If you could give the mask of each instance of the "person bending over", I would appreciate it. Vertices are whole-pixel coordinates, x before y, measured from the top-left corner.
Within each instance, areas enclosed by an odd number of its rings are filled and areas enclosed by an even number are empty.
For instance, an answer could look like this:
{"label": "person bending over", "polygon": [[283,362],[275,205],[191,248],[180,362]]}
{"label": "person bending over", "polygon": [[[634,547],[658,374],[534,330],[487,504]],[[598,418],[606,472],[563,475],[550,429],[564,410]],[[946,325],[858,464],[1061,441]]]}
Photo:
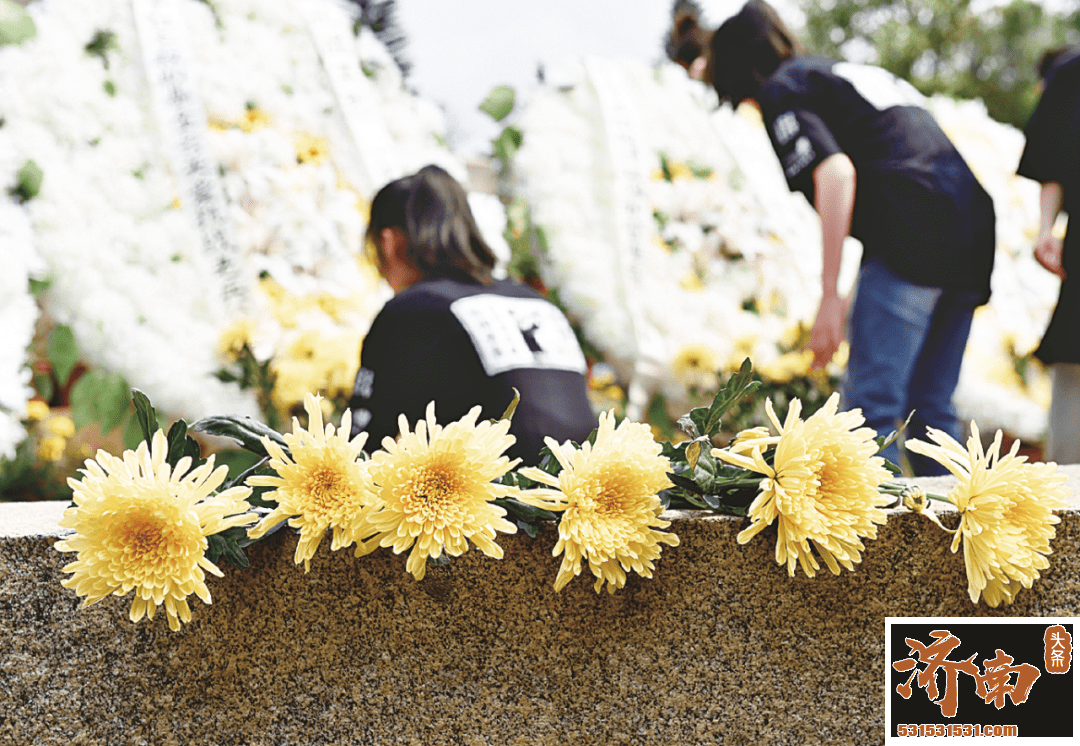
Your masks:
{"label": "person bending over", "polygon": [[[829,362],[845,335],[846,300],[838,295],[837,282],[844,239],[849,234],[861,240],[864,250],[849,326],[850,357],[841,392],[844,408],[861,408],[869,426],[884,436],[914,410],[908,437],[922,437],[929,425],[962,439],[952,402],[974,309],[988,300],[995,247],[995,218],[992,200],[924,106],[922,97],[912,86],[880,68],[810,56],[768,3],[752,0],[718,28],[710,40],[705,76],[723,101],[736,105],[746,100],[757,103],[790,188],[805,195],[821,218],[823,254],[822,297],[809,342],[816,368]],[[944,468],[918,454],[909,454],[915,474],[944,474]],[[894,443],[883,455],[896,463],[900,454]]]}
{"label": "person bending over", "polygon": [[378,269],[395,293],[376,316],[364,341],[351,404],[354,434],[365,430],[374,448],[385,437],[399,435],[398,416],[403,413],[411,424],[423,417],[428,403],[434,401],[437,420],[444,424],[459,419],[476,405],[482,406],[481,419],[497,419],[511,402],[516,388],[521,397],[509,431],[518,439],[508,454],[535,465],[545,436],[582,442],[597,424],[586,395],[586,361],[570,325],[560,310],[527,285],[493,278],[494,254],[479,232],[462,187],[444,169],[429,165],[415,174],[386,184],[374,197],[366,238],[375,253]]}

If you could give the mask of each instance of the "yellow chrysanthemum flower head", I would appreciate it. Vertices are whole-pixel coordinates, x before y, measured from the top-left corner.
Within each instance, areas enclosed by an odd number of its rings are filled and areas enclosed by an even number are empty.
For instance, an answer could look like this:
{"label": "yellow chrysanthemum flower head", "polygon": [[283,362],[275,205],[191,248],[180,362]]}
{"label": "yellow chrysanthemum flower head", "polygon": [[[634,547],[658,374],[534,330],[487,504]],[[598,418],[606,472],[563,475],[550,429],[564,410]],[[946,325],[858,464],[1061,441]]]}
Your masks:
{"label": "yellow chrysanthemum flower head", "polygon": [[270,457],[269,465],[278,475],[251,476],[246,483],[252,486],[268,486],[276,489],[263,495],[263,499],[277,502],[278,506],[249,531],[249,537],[258,539],[284,520],[301,532],[294,558],[297,565],[303,563],[306,571],[310,571],[310,562],[328,529],[333,530],[331,551],[346,547],[361,539],[360,532],[374,500],[367,462],[360,459],[367,437],[365,432],[350,440],[351,412],[346,410],[337,429],[330,423],[324,424],[320,397],[308,393],[303,401],[309,420],[308,429],[302,428],[297,419],[293,417],[293,432],[283,435],[289,454],[266,436],[261,439]]}
{"label": "yellow chrysanthemum flower head", "polygon": [[906,448],[936,460],[950,470],[960,481],[946,497],[960,511],[961,519],[951,546],[953,553],[963,546],[969,596],[974,604],[981,596],[992,608],[1002,603],[1011,604],[1021,587],[1030,588],[1042,569],[1049,567],[1050,541],[1055,535],[1054,525],[1060,520],[1052,511],[1067,507],[1066,476],[1056,473],[1056,463],[1027,463],[1026,457],[1017,456],[1020,441],[1015,441],[1007,455],[999,456],[1003,433],[998,431],[990,448],[984,450],[977,425],[973,421],[966,449],[946,433],[930,428],[927,434],[934,444],[912,439],[906,443]]}
{"label": "yellow chrysanthemum flower head", "polygon": [[33,421],[40,421],[46,419],[50,413],[50,409],[47,403],[40,399],[35,398],[28,401],[26,407],[26,419]]}
{"label": "yellow chrysanthemum flower head", "polygon": [[324,137],[314,136],[307,133],[298,133],[295,139],[296,155],[299,163],[311,163],[319,166],[328,160],[330,147],[328,139]]}
{"label": "yellow chrysanthemum flower head", "polygon": [[207,537],[233,527],[255,522],[246,499],[251,489],[238,486],[213,495],[228,475],[225,465],[215,470],[212,455],[205,464],[189,471],[192,459],[184,457],[172,468],[166,461],[168,445],[164,432],[157,431],[149,448],[144,441],[135,451],[126,451],[121,459],[99,450],[95,460],[86,460],[82,480],[69,479],[75,506],[66,510],[59,526],[76,531],[55,544],[58,551],[77,553],[77,559],[62,569],[72,576],[61,582],[92,605],[111,594],[121,596],[135,590],[129,616],[134,623],[146,616],[152,618],[158,606],[164,605],[170,628],[175,631],[192,617],[186,598],[193,593],[208,604],[212,602],[203,571],[219,576],[223,573],[204,556],[208,545]]}
{"label": "yellow chrysanthemum flower head", "polygon": [[722,361],[714,350],[705,344],[692,344],[685,347],[676,354],[671,363],[672,370],[677,380],[688,388],[708,389],[715,390],[719,384],[718,370],[722,367]]}
{"label": "yellow chrysanthemum flower head", "polygon": [[476,422],[481,410],[478,405],[459,420],[444,426],[437,424],[433,401],[412,431],[405,416],[399,417],[400,437],[396,442],[391,438],[383,439],[383,450],[374,453],[370,465],[371,478],[375,486],[376,510],[367,519],[370,538],[356,549],[359,557],[378,546],[391,547],[396,555],[412,547],[405,568],[419,581],[425,576],[427,559],[464,554],[470,541],[486,555],[501,560],[504,551],[495,543],[496,532],[516,533],[516,525],[504,519],[506,511],[492,501],[518,492],[516,488],[493,483],[520,462],[502,455],[515,441],[508,420]]}
{"label": "yellow chrysanthemum flower head", "polygon": [[72,438],[76,432],[76,428],[73,420],[69,417],[60,415],[49,419],[46,423],[47,430],[54,435],[64,438]]}
{"label": "yellow chrysanthemum flower head", "polygon": [[241,130],[245,132],[250,133],[262,128],[268,126],[272,123],[271,117],[263,109],[253,105],[246,108],[244,113],[239,119],[237,123]]}
{"label": "yellow chrysanthemum flower head", "polygon": [[62,436],[56,435],[50,435],[41,439],[38,444],[37,451],[37,455],[40,460],[55,462],[62,459],[67,446],[67,439]]}
{"label": "yellow chrysanthemum flower head", "polygon": [[[767,414],[780,437],[768,438],[759,433],[740,442],[738,447],[712,450],[713,455],[730,464],[765,475],[759,493],[749,508],[750,526],[738,534],[738,543],[745,543],[775,520],[778,534],[775,556],[777,563],[785,566],[792,577],[797,563],[810,578],[819,567],[814,551],[836,575],[842,566],[850,570],[861,560],[862,538],[876,538],[876,525],[886,522],[883,506],[890,501],[878,491],[878,486],[889,477],[882,458],[874,455],[878,450],[873,429],[859,427],[865,422],[859,410],[837,413],[839,397],[834,393],[820,410],[802,421],[800,400],[793,400],[784,424],[777,419],[770,400],[766,401]],[[764,459],[764,451],[773,444],[776,448],[772,466]]]}
{"label": "yellow chrysanthemum flower head", "polygon": [[661,446],[653,438],[648,425],[625,420],[616,427],[613,412],[601,413],[595,444],[585,443],[578,449],[546,438],[546,443],[562,467],[557,477],[536,468],[520,469],[523,476],[550,487],[524,491],[519,499],[536,507],[562,513],[554,556],[564,555],[555,583],[556,592],[581,572],[583,559],[596,579],[594,590],[598,592],[606,584],[610,593],[625,585],[627,571],[632,570],[645,577],[651,577],[663,543],[675,547],[679,542],[677,535],[659,530],[671,525],[659,518],[662,508],[658,493],[672,484],[667,475],[671,468],[669,460],[661,455]]}
{"label": "yellow chrysanthemum flower head", "polygon": [[237,320],[228,326],[222,333],[218,341],[218,351],[229,360],[237,360],[245,344],[250,346],[257,330],[256,324],[253,319],[245,317]]}

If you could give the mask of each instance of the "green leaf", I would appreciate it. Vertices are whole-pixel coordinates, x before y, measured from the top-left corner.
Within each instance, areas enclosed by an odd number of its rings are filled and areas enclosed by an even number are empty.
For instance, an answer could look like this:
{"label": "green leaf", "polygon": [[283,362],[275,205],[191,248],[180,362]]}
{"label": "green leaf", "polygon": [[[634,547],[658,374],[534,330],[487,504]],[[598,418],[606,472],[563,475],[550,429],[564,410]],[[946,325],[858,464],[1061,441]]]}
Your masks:
{"label": "green leaf", "polygon": [[668,477],[676,486],[695,494],[703,494],[702,489],[694,480],[680,474],[668,472]]}
{"label": "green leaf", "polygon": [[41,296],[44,292],[48,290],[52,283],[51,277],[43,280],[38,280],[30,277],[29,282],[29,288],[32,295],[37,298]]}
{"label": "green leaf", "polygon": [[663,179],[668,182],[673,182],[673,176],[670,167],[670,162],[669,158],[665,152],[660,152],[659,154],[661,171]]}
{"label": "green leaf", "polygon": [[512,387],[513,395],[513,399],[507,407],[499,420],[511,420],[520,402],[520,394],[518,390]]}
{"label": "green leaf", "polygon": [[34,198],[40,191],[43,180],[43,171],[33,159],[28,159],[18,171],[16,175],[16,186],[12,191],[14,195],[24,202]]}
{"label": "green leaf", "polygon": [[265,436],[278,445],[288,453],[289,449],[281,434],[260,422],[245,416],[228,415],[208,417],[198,421],[191,426],[190,430],[233,439],[241,447],[263,457],[269,455],[260,439]]}
{"label": "green leaf", "polygon": [[118,49],[117,38],[116,34],[110,31],[104,30],[97,30],[89,43],[85,45],[84,50],[87,55],[99,57],[107,70],[109,66],[109,62],[107,57],[107,53]]}
{"label": "green leaf", "polygon": [[695,439],[701,436],[701,431],[697,423],[696,419],[702,419],[693,417],[694,412],[701,408],[697,408],[690,413],[679,418],[677,422],[678,428],[687,434],[692,438]]}
{"label": "green leaf", "polygon": [[479,109],[490,116],[497,122],[502,120],[509,115],[515,105],[515,92],[512,87],[504,85],[494,87],[484,101],[479,105]]}
{"label": "green leaf", "polygon": [[181,419],[173,423],[167,434],[168,448],[166,460],[170,465],[175,467],[179,460],[186,456],[191,458],[193,469],[206,461],[202,458],[201,447],[197,441],[187,435],[187,423]]}
{"label": "green leaf", "polygon": [[493,142],[494,155],[505,164],[509,164],[517,150],[521,146],[523,139],[522,131],[518,128],[514,126],[507,126]]}
{"label": "green leaf", "polygon": [[[238,486],[245,486],[248,478],[255,475],[269,475],[276,476],[276,472],[268,466],[269,461],[268,457],[259,458],[248,452],[238,449],[231,452],[235,454],[244,454],[244,457],[253,457],[257,459],[250,467],[235,476],[232,476],[235,463],[230,463],[229,458],[222,460],[230,468],[230,479],[223,485],[222,490]],[[271,510],[279,506],[276,501],[264,500],[262,496],[269,492],[273,492],[275,488],[267,486],[257,486],[251,488],[251,492],[247,499],[248,503],[254,507],[266,508]],[[268,535],[277,530],[284,522],[278,524],[265,535]],[[220,455],[231,453],[228,451],[224,451]],[[222,461],[216,461],[219,465]],[[233,458],[241,458],[237,456]]]}
{"label": "green leaf", "polygon": [[32,382],[33,388],[42,399],[47,402],[51,401],[55,392],[54,386],[51,377],[43,374],[38,373],[33,375]]}
{"label": "green leaf", "polygon": [[31,16],[19,5],[11,0],[0,0],[0,46],[20,44],[36,35],[36,26]]}
{"label": "green leaf", "polygon": [[874,440],[878,446],[878,454],[895,441],[902,432],[906,431],[914,414],[914,410],[912,410],[906,419],[897,429],[892,431],[886,436],[879,437]]}
{"label": "green leaf", "polygon": [[243,480],[266,461],[255,454],[242,449],[230,449],[219,450],[215,455],[215,466],[227,466],[229,470],[228,480],[231,487],[243,484]]}
{"label": "green leaf", "polygon": [[536,538],[539,532],[538,526],[522,521],[515,521],[516,525],[527,535],[531,538]]}
{"label": "green leaf", "polygon": [[247,530],[243,527],[232,527],[224,531],[207,537],[208,544],[205,556],[211,562],[217,563],[222,558],[239,569],[245,569],[251,565],[242,549],[253,543],[247,536]]}
{"label": "green leaf", "polygon": [[123,445],[126,450],[135,450],[144,440],[138,417],[133,414],[127,419],[122,438]]}
{"label": "green leaf", "polygon": [[[719,430],[719,424],[724,414],[736,403],[746,395],[759,387],[762,382],[753,380],[753,372],[750,360],[746,357],[741,367],[717,393],[709,407],[700,407],[693,409],[686,417],[679,419],[679,425],[695,439],[701,436],[714,436]],[[694,425],[692,430],[686,429],[685,425]]]}
{"label": "green leaf", "polygon": [[54,371],[59,385],[64,386],[70,377],[72,371],[80,358],[80,351],[76,340],[70,327],[66,325],[60,325],[53,328],[48,334],[46,348],[47,356]]}
{"label": "green leaf", "polygon": [[99,423],[104,434],[110,432],[122,423],[128,410],[129,390],[127,382],[121,375],[114,373],[102,373],[98,371],[89,371],[78,379],[71,389],[70,395],[72,411],[72,417],[77,429],[93,422]]}
{"label": "green leaf", "polygon": [[675,431],[667,412],[667,406],[666,399],[662,392],[656,392],[650,401],[647,409],[646,418],[647,422],[657,428],[665,440],[670,441],[675,437]]}
{"label": "green leaf", "polygon": [[148,397],[141,391],[137,389],[132,389],[132,400],[135,410],[135,418],[140,429],[143,440],[147,443],[151,442],[153,436],[160,427],[159,418]]}
{"label": "green leaf", "polygon": [[504,497],[494,500],[495,504],[506,510],[508,519],[524,530],[529,537],[535,538],[538,533],[540,523],[546,521],[558,521],[558,516],[554,513],[532,506],[511,497]]}

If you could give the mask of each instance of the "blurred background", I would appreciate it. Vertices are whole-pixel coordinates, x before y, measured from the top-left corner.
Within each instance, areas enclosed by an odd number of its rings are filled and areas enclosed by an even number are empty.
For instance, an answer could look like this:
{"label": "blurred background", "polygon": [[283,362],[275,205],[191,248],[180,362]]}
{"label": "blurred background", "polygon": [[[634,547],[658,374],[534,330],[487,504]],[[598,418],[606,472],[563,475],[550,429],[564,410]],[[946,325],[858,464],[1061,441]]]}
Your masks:
{"label": "blurred background", "polygon": [[[493,0],[168,0],[0,0],[0,329],[0,500],[70,499],[65,481],[99,446],[116,453],[139,440],[130,402],[133,388],[145,392],[168,423],[238,412],[286,429],[308,390],[323,394],[328,416],[338,417],[348,401],[367,325],[390,294],[361,246],[369,200],[384,181],[437,162],[466,184],[480,227],[499,254],[501,271],[538,287],[567,312],[588,356],[593,406],[649,421],[657,438],[678,439],[677,417],[706,401],[747,356],[764,385],[725,425],[730,432],[761,422],[765,396],[782,412],[796,396],[812,411],[834,390],[845,363],[841,353],[826,372],[810,374],[803,347],[816,306],[821,247],[816,215],[801,196],[789,193],[755,110],[718,109],[712,92],[669,61],[666,48],[673,11],[692,6],[712,28],[742,3],[630,0],[506,3]],[[957,396],[958,409],[991,436],[998,427],[1040,456],[1050,385],[1033,353],[1057,298],[1057,280],[1033,262],[1038,185],[1014,176],[1028,117],[1038,97],[1036,63],[1047,49],[1080,42],[1080,1],[831,0],[778,2],[776,7],[816,53],[881,65],[914,84],[996,201],[999,239],[993,300],[977,314]],[[648,198],[645,246],[629,246],[618,172]],[[624,163],[614,140],[620,133],[634,142],[639,159]],[[851,242],[841,282],[852,283],[861,248]],[[235,469],[245,468],[244,455],[207,441]]]}

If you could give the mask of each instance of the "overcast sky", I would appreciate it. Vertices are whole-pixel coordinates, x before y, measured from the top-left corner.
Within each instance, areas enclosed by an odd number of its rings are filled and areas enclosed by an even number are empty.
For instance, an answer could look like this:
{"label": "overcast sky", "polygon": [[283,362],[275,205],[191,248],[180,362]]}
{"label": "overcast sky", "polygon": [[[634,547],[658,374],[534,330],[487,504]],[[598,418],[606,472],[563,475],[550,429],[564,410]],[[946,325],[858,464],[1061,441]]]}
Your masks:
{"label": "overcast sky", "polygon": [[[407,40],[406,55],[413,65],[409,83],[421,95],[440,104],[447,113],[449,143],[465,156],[489,151],[488,142],[499,128],[476,108],[495,85],[507,84],[515,88],[520,103],[536,85],[537,66],[592,54],[633,59],[651,64],[663,58],[662,41],[669,27],[671,0],[452,0],[398,0],[396,7]],[[709,23],[716,25],[740,7],[743,0],[709,0],[701,3]]]}

